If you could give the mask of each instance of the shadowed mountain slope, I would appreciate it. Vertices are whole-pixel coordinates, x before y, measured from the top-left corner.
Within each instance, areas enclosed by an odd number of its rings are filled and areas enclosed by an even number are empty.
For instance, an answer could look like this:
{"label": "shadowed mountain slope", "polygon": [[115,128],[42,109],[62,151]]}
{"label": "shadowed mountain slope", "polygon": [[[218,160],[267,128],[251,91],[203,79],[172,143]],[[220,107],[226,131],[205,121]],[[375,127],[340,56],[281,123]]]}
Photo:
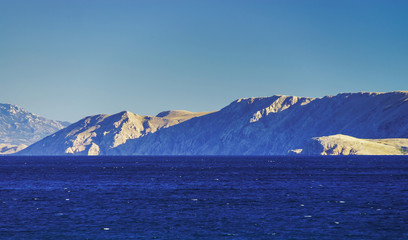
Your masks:
{"label": "shadowed mountain slope", "polygon": [[262,98],[239,99],[221,110],[183,123],[142,138],[134,140],[118,148],[120,154],[144,154],[153,155],[157,154],[174,155],[286,155],[292,149],[301,149],[314,137],[342,134],[362,138],[408,138],[408,92],[391,92],[389,93],[350,93],[320,98],[305,98],[289,96],[277,96]]}

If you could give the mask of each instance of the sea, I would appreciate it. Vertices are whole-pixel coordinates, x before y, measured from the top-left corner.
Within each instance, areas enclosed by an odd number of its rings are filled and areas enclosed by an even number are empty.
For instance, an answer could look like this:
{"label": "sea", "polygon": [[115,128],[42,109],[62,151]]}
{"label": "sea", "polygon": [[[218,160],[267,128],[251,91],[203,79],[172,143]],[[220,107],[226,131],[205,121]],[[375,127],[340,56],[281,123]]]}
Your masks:
{"label": "sea", "polygon": [[0,161],[0,239],[241,239],[408,239],[408,156],[354,156],[278,157],[204,156],[197,157],[177,156],[91,157],[31,157],[1,156]]}

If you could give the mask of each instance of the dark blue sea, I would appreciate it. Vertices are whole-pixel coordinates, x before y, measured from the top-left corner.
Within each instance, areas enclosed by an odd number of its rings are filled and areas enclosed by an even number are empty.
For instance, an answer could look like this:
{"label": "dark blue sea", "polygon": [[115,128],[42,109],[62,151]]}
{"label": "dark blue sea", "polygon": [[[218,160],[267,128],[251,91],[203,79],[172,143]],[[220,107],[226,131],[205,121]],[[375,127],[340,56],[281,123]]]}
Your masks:
{"label": "dark blue sea", "polygon": [[370,156],[320,157],[13,157],[0,157],[0,239],[297,239],[408,239],[408,157],[374,157]]}

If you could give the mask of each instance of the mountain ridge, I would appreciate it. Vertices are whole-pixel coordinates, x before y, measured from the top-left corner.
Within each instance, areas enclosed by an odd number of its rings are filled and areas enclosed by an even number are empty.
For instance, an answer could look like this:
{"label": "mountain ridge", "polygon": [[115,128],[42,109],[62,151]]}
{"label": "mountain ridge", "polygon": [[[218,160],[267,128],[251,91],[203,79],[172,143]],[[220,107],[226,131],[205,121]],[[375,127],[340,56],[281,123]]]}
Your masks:
{"label": "mountain ridge", "polygon": [[[280,95],[268,97],[237,99],[218,111],[210,112],[197,116],[163,127],[155,128],[154,124],[150,127],[153,131],[148,130],[146,135],[141,133],[138,137],[129,137],[125,134],[130,132],[117,133],[116,139],[122,139],[121,144],[100,146],[96,140],[101,137],[102,133],[96,133],[87,143],[84,139],[81,143],[89,148],[80,153],[84,155],[93,146],[94,153],[109,155],[284,155],[291,154],[296,150],[306,148],[311,139],[326,136],[341,134],[361,139],[408,138],[408,90],[383,93],[371,92],[347,93],[340,93],[334,96],[327,96],[320,98],[314,98]],[[53,143],[42,140],[20,152],[29,155],[41,154],[41,148],[34,148],[41,143],[43,149],[49,148]],[[170,121],[169,114],[174,114],[179,117],[189,111],[165,111],[158,114],[160,121]],[[54,148],[50,153],[55,154],[68,154]],[[52,141],[59,145],[64,143],[60,141]],[[73,150],[71,154],[80,154]],[[96,145],[100,148],[97,152]]]}

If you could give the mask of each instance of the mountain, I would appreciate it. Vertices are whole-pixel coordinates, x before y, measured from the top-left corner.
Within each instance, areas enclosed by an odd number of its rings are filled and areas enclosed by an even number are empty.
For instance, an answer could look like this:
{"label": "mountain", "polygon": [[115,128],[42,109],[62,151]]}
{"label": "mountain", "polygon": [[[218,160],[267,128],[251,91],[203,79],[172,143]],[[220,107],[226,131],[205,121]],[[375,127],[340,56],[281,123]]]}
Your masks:
{"label": "mountain", "polygon": [[156,117],[148,116],[143,116],[132,113],[128,111],[124,111],[113,115],[97,115],[86,117],[62,130],[32,145],[27,149],[21,152],[21,154],[50,155],[70,154],[89,155],[97,155],[116,154],[115,149],[129,140],[139,138],[155,132],[163,128],[167,128],[180,123],[189,119],[207,114],[203,112],[197,113],[175,110],[177,111],[167,111],[159,113]]}
{"label": "mountain", "polygon": [[[7,152],[11,154],[10,148],[20,149],[26,145],[29,145],[69,125],[69,123],[46,119],[35,114],[29,112],[18,106],[10,104],[0,104],[0,143],[5,145],[3,147],[7,145]],[[4,153],[1,149],[0,153]]]}
{"label": "mountain", "polygon": [[286,155],[293,149],[303,149],[313,137],[328,136],[338,134],[350,135],[359,138],[377,139],[382,138],[408,138],[408,92],[391,92],[389,93],[347,93],[319,98],[309,98],[289,96],[276,96],[260,98],[239,99],[217,112],[198,118],[193,119],[143,138],[131,141],[118,149],[121,154],[130,154],[153,155],[157,154],[172,155]]}
{"label": "mountain", "polygon": [[[239,99],[218,111],[191,118],[182,118],[182,112],[164,112],[155,117],[150,117],[134,115],[136,120],[129,120],[130,116],[122,117],[129,112],[116,114],[109,117],[100,115],[86,118],[46,138],[20,152],[33,155],[48,154],[97,154],[120,155],[284,155],[294,153],[324,154],[323,151],[312,151],[310,146],[312,140],[320,137],[340,134],[365,139],[408,138],[408,92],[377,93],[364,92],[358,93],[346,93],[320,98],[313,98],[277,95],[269,97]],[[337,151],[330,151],[340,154],[353,154],[353,151]],[[169,122],[180,117],[183,121],[175,122]],[[342,139],[330,137],[331,141],[337,141]],[[122,121],[131,125],[121,125]]]}

